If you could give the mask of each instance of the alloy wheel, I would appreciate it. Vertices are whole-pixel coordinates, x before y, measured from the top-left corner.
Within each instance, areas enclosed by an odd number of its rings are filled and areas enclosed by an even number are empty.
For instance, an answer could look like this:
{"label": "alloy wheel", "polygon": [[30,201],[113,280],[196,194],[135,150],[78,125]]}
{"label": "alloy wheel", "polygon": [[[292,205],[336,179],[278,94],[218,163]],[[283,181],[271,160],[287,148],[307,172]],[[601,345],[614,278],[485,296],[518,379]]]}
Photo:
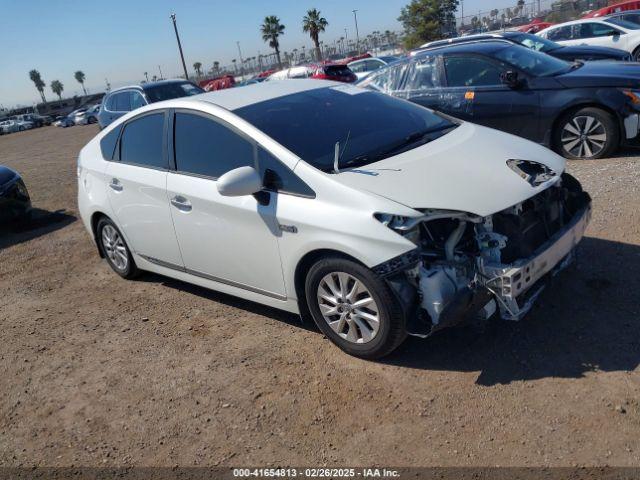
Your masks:
{"label": "alloy wheel", "polygon": [[566,123],[562,131],[561,142],[563,147],[566,152],[576,157],[589,158],[596,156],[604,150],[608,139],[606,130],[603,124],[596,117],[586,115],[584,116],[576,116]]}
{"label": "alloy wheel", "polygon": [[362,281],[344,272],[333,272],[323,277],[318,286],[317,297],[318,304],[323,317],[331,329],[343,339],[353,343],[364,344],[373,340],[378,333],[380,326],[380,316],[379,309],[372,295]]}
{"label": "alloy wheel", "polygon": [[126,271],[129,262],[127,249],[121,236],[117,230],[111,225],[105,225],[102,230],[102,243],[105,253],[115,268],[122,272]]}

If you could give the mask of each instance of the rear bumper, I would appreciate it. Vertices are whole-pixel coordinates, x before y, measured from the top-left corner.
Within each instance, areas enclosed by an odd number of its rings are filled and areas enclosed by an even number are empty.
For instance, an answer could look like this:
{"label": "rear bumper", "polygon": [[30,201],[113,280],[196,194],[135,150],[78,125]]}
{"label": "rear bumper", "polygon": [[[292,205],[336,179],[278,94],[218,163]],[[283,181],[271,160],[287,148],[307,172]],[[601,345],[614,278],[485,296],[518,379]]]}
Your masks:
{"label": "rear bumper", "polygon": [[522,319],[529,311],[544,288],[544,281],[550,274],[554,275],[570,264],[574,257],[575,248],[583,237],[591,217],[591,204],[589,203],[575,215],[571,222],[558,232],[544,245],[529,258],[520,260],[510,265],[480,264],[480,269],[487,280],[484,286],[494,295],[500,308],[501,314],[504,319],[517,321]]}

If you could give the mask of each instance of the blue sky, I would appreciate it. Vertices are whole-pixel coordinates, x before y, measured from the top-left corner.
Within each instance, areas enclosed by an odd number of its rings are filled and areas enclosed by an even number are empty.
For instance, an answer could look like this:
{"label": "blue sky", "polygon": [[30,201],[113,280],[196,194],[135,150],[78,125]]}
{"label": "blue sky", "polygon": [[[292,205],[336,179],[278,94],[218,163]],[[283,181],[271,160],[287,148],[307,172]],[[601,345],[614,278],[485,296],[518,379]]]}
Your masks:
{"label": "blue sky", "polygon": [[[28,70],[38,69],[47,85],[45,95],[49,98],[55,98],[49,87],[52,80],[59,79],[65,86],[64,96],[81,93],[81,88],[72,75],[78,68],[86,74],[86,87],[91,91],[103,91],[106,77],[113,87],[142,79],[145,71],[151,76],[158,73],[159,64],[165,77],[180,75],[181,67],[169,14],[176,13],[187,65],[190,71],[194,62],[199,61],[208,69],[215,59],[225,64],[238,57],[236,41],[240,41],[244,57],[270,52],[268,45],[261,41],[259,26],[266,15],[276,14],[287,28],[281,43],[283,51],[312,45],[309,37],[301,31],[301,20],[308,8],[317,7],[330,24],[323,38],[330,40],[343,36],[346,27],[349,37],[355,36],[352,9],[358,9],[359,32],[364,35],[374,30],[401,30],[397,18],[401,9],[409,0],[131,0],[92,1],[81,0],[0,0],[2,9],[0,20],[0,44],[2,48],[0,83],[0,105],[8,107],[18,104],[31,105],[40,98],[28,76]],[[474,10],[511,6],[516,0],[464,0],[465,14]]]}

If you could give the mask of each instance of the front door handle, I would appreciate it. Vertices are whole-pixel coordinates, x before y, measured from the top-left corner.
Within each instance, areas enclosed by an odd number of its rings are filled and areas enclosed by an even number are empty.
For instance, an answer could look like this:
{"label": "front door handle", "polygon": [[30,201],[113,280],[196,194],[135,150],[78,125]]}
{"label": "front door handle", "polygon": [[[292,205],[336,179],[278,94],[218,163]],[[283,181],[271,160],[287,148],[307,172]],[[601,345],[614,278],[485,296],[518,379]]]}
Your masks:
{"label": "front door handle", "polygon": [[114,191],[118,191],[119,192],[123,190],[123,187],[119,180],[117,178],[113,178],[109,184],[109,187],[113,189]]}
{"label": "front door handle", "polygon": [[171,204],[179,210],[186,212],[188,212],[192,210],[192,205],[185,197],[178,195],[174,196],[171,200]]}

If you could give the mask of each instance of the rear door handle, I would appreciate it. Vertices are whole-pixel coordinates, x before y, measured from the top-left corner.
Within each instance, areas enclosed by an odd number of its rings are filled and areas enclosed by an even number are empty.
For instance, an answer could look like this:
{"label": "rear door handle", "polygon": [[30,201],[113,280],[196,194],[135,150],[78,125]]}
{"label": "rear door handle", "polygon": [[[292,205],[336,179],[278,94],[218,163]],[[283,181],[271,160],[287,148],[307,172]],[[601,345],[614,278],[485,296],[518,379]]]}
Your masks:
{"label": "rear door handle", "polygon": [[109,184],[109,187],[113,189],[114,191],[118,191],[119,192],[123,190],[123,187],[119,180],[117,178],[113,178]]}
{"label": "rear door handle", "polygon": [[186,212],[188,212],[192,210],[192,204],[185,197],[178,195],[174,196],[171,200],[171,204],[179,210]]}

